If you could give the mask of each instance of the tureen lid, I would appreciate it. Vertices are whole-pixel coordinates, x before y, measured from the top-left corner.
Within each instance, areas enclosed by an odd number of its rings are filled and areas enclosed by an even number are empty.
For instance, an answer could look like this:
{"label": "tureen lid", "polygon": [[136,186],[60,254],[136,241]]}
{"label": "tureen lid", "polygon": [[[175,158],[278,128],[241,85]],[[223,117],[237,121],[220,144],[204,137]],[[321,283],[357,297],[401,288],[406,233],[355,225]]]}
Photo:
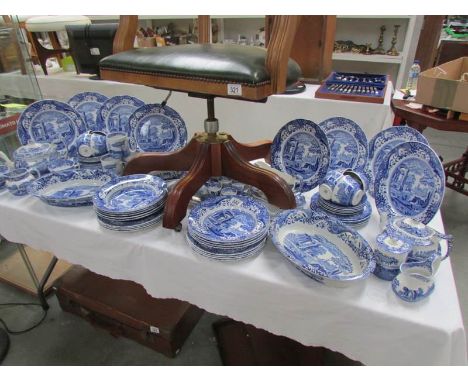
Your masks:
{"label": "tureen lid", "polygon": [[411,249],[411,245],[403,240],[390,235],[386,232],[383,232],[376,237],[377,246],[379,250],[390,253],[399,254],[404,254],[408,253]]}
{"label": "tureen lid", "polygon": [[25,145],[20,147],[14,151],[13,156],[15,160],[28,158],[32,158],[44,155],[50,152],[52,145],[49,143],[43,143],[36,142],[32,143],[29,143]]}

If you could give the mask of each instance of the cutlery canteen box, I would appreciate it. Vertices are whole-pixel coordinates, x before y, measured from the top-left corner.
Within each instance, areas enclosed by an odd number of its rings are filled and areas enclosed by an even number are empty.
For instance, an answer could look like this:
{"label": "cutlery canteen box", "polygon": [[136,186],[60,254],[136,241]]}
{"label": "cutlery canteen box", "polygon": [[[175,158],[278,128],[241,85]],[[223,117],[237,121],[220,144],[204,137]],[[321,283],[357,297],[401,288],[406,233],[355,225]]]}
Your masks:
{"label": "cutlery canteen box", "polygon": [[85,319],[95,326],[107,330],[113,336],[122,336],[134,340],[171,358],[177,355],[186,339],[199,320],[203,313],[202,309],[188,303],[174,299],[157,299],[150,296],[142,286],[134,282],[125,280],[116,280],[96,274],[80,266],[74,266],[56,282],[56,293],[61,307],[64,311],[72,313]]}

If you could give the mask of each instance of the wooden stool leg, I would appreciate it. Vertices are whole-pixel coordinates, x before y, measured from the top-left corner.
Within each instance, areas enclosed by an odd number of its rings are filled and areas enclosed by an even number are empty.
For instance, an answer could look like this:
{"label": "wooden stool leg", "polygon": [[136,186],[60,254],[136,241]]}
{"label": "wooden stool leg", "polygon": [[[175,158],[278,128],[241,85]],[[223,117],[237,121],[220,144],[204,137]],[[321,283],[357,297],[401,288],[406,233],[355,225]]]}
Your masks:
{"label": "wooden stool leg", "polygon": [[174,229],[182,220],[185,217],[188,205],[192,197],[205,182],[211,177],[212,167],[211,144],[198,143],[199,147],[192,166],[187,175],[178,182],[170,192],[167,199],[164,212],[163,225],[165,228]]}
{"label": "wooden stool leg", "polygon": [[286,182],[279,176],[271,172],[254,166],[249,163],[237,152],[235,143],[228,141],[222,145],[222,155],[223,175],[230,177],[239,181],[256,187],[263,191],[267,197],[269,202],[283,209],[291,209],[296,207],[295,197],[292,191]]}
{"label": "wooden stool leg", "polygon": [[48,75],[46,63],[47,59],[47,55],[44,51],[45,48],[43,48],[39,41],[36,33],[35,32],[31,32],[31,36],[32,40],[33,50],[35,50],[37,55],[37,58],[40,64],[45,75]]}
{"label": "wooden stool leg", "polygon": [[142,153],[138,154],[127,163],[124,171],[124,175],[127,175],[141,173],[148,173],[152,171],[164,170],[173,171],[184,171],[189,170],[193,163],[199,147],[199,143],[193,138],[187,145],[178,151],[167,153]]}
{"label": "wooden stool leg", "polygon": [[270,153],[272,140],[264,140],[251,143],[247,144],[240,143],[231,137],[230,138],[236,150],[244,160],[248,161],[252,161],[252,160],[264,158],[268,162],[270,162]]}

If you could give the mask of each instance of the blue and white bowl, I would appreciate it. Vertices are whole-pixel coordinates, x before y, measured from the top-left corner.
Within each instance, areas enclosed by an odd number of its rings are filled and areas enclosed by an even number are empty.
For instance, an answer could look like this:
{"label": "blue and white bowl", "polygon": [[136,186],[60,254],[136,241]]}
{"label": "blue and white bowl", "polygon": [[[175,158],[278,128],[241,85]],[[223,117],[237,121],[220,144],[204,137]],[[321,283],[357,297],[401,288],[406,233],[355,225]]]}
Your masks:
{"label": "blue and white bowl", "polygon": [[28,188],[30,184],[35,178],[28,169],[24,168],[18,168],[11,171],[5,174],[6,181],[5,183],[7,188],[10,193],[16,196],[23,196],[28,194]]}
{"label": "blue and white bowl", "polygon": [[67,159],[62,158],[58,159],[54,159],[48,162],[48,170],[52,173],[57,173],[62,172],[68,170],[78,169],[80,166],[79,162],[75,159]]}
{"label": "blue and white bowl", "polygon": [[400,272],[392,281],[392,290],[399,298],[407,302],[417,302],[426,298],[434,291],[435,286],[433,270],[429,264],[422,262],[424,263],[405,263],[400,266]]}

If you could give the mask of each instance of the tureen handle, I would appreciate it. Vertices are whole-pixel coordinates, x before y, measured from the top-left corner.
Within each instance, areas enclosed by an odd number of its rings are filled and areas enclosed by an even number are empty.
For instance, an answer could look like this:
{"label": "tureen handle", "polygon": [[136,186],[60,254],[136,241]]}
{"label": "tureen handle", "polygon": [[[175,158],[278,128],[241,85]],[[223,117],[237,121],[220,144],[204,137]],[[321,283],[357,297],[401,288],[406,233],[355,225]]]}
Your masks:
{"label": "tureen handle", "polygon": [[14,164],[7,156],[4,152],[0,151],[0,159],[4,161],[9,168],[14,168]]}

